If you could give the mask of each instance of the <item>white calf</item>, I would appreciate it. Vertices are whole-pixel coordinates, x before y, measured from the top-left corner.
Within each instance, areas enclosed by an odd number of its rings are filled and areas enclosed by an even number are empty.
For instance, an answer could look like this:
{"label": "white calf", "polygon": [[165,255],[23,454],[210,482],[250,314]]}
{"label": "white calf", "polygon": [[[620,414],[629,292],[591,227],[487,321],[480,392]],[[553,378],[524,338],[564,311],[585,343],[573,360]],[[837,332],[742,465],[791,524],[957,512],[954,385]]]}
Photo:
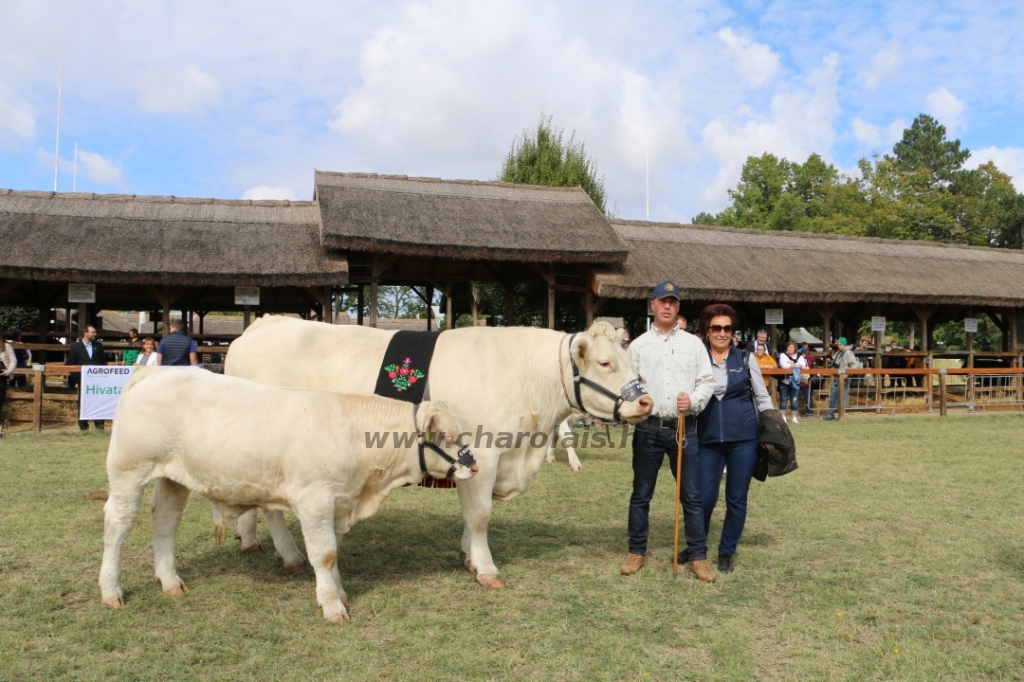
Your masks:
{"label": "white calf", "polygon": [[563,439],[570,438],[569,444],[565,445],[570,466],[573,471],[578,472],[582,470],[582,465],[572,444],[573,440],[571,438],[573,434],[572,429],[583,421],[583,417],[577,414],[572,414],[556,427],[553,438],[549,444],[546,456],[546,463],[556,463],[555,452],[556,443],[563,442]]}

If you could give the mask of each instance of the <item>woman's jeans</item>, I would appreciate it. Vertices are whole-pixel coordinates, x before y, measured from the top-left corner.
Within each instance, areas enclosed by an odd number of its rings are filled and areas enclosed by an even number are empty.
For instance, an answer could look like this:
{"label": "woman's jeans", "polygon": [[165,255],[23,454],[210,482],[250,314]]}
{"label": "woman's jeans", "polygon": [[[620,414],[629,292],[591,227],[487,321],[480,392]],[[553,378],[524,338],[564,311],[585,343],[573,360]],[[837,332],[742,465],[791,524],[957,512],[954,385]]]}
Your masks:
{"label": "woman's jeans", "polygon": [[[675,430],[641,424],[636,427],[632,440],[633,489],[629,505],[628,528],[628,552],[645,556],[647,549],[650,503],[653,496],[659,471],[667,454],[673,475],[676,474],[677,447]],[[694,417],[688,417],[686,421],[681,493],[686,545],[690,560],[707,559],[706,526],[702,511],[701,471],[695,421]]]}
{"label": "woman's jeans", "polygon": [[725,491],[726,511],[719,547],[719,554],[734,555],[743,531],[746,517],[748,491],[758,457],[758,443],[755,439],[735,442],[702,444],[700,450],[701,489],[704,519],[705,537],[710,527],[710,520],[718,498],[723,469],[727,467]]}
{"label": "woman's jeans", "polygon": [[787,408],[787,404],[791,402],[791,407],[793,414],[798,414],[798,403],[799,387],[793,387],[788,384],[779,382],[781,400],[780,401],[779,412],[784,414]]}

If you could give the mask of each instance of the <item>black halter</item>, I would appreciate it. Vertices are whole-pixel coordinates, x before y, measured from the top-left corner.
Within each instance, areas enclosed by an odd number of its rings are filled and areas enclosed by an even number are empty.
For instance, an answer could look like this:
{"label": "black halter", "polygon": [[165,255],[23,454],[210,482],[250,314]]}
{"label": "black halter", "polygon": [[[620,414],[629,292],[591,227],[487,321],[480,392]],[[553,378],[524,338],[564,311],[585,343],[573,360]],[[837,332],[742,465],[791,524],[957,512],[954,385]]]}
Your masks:
{"label": "black halter", "polygon": [[[425,448],[429,448],[451,465],[446,475],[446,479],[452,479],[456,470],[456,463],[469,469],[477,464],[469,446],[464,446],[459,449],[456,459],[452,457],[434,443],[428,440],[425,434],[421,432],[418,435],[418,448],[419,466],[423,474],[429,475],[425,461]],[[418,404],[414,404],[413,408],[414,420],[414,428],[416,428],[415,420],[418,409]]]}
{"label": "black halter", "polygon": [[600,422],[605,421],[591,414],[584,408],[581,393],[581,384],[587,386],[614,401],[613,416],[613,422],[617,425],[625,424],[619,415],[619,410],[622,404],[635,400],[646,393],[639,380],[635,379],[625,384],[618,395],[601,385],[581,375],[579,369],[572,355],[571,346],[576,334],[572,334],[569,339],[568,350],[573,376],[574,393],[576,402],[575,408],[593,421]]}

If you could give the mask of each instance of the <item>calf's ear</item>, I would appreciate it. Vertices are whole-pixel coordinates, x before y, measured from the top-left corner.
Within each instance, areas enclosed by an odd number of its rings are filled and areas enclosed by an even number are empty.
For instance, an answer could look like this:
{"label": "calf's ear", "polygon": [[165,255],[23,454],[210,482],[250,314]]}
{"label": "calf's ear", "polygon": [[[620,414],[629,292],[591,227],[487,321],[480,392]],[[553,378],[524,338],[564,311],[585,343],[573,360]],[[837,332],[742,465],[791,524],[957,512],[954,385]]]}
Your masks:
{"label": "calf's ear", "polygon": [[585,336],[579,336],[573,344],[571,352],[575,360],[582,370],[584,367],[587,356],[590,351],[590,343]]}

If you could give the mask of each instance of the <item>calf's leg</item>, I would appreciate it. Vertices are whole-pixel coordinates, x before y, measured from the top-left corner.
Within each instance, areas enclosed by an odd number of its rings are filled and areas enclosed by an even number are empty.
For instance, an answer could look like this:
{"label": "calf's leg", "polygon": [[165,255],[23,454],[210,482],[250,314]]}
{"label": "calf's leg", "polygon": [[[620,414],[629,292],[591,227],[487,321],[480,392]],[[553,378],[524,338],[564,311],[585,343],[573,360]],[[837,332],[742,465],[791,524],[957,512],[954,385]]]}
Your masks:
{"label": "calf's leg", "polygon": [[[573,445],[569,444],[566,448],[567,453],[571,470],[577,472],[582,470],[582,466]],[[572,428],[565,422],[562,422],[557,428],[558,439],[567,438],[570,443],[574,441]]]}
{"label": "calf's leg", "polygon": [[264,551],[258,539],[257,532],[257,509],[252,509],[239,516],[236,529],[236,536],[241,542],[240,551],[245,554],[263,554]]}
{"label": "calf's leg", "polygon": [[283,512],[279,510],[264,510],[264,516],[271,534],[277,555],[284,561],[285,568],[294,573],[301,573],[305,571],[306,565],[306,560],[296,544],[294,539],[289,529]]}
{"label": "calf's leg", "polygon": [[555,451],[556,445],[560,435],[560,425],[555,427],[550,440],[546,454],[545,459],[546,462],[552,464],[556,463]]}
{"label": "calf's leg", "polygon": [[172,595],[179,595],[189,591],[176,572],[174,552],[176,534],[189,494],[188,488],[167,478],[158,478],[154,489],[152,501],[153,525],[153,548],[156,580],[160,582],[164,593]]}
{"label": "calf's leg", "polygon": [[334,501],[330,499],[317,501],[304,500],[301,508],[295,509],[300,521],[308,555],[316,576],[316,595],[326,620],[337,623],[345,622],[350,619],[344,602],[348,600],[340,584],[340,576],[337,566],[338,541],[334,526]]}
{"label": "calf's leg", "polygon": [[110,480],[110,495],[104,506],[104,549],[99,581],[101,592],[101,604],[113,608],[119,608],[124,605],[123,591],[120,583],[121,569],[121,555],[124,542],[136,523],[140,509],[144,482],[136,476],[132,476],[127,480]]}

